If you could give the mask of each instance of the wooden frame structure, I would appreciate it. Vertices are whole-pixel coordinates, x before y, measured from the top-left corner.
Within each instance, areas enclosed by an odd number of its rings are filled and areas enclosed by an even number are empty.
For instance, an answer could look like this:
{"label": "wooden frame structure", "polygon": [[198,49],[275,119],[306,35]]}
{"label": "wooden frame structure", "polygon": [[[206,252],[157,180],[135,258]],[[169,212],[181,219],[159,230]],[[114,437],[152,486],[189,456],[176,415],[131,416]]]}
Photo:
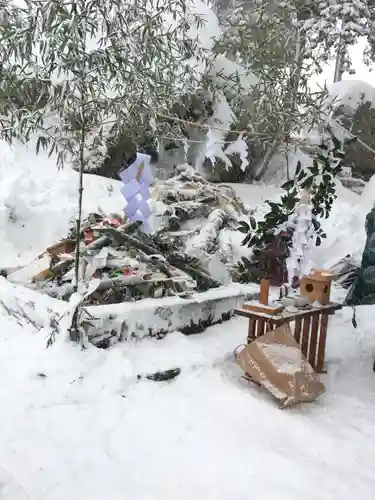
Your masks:
{"label": "wooden frame structure", "polygon": [[337,311],[343,307],[339,304],[332,303],[318,308],[311,308],[294,313],[285,312],[274,315],[243,309],[235,309],[235,314],[245,317],[249,319],[247,342],[249,343],[256,338],[271,330],[285,323],[289,324],[294,323],[294,334],[296,341],[300,344],[302,353],[317,373],[324,373],[325,352],[329,315],[333,315]]}

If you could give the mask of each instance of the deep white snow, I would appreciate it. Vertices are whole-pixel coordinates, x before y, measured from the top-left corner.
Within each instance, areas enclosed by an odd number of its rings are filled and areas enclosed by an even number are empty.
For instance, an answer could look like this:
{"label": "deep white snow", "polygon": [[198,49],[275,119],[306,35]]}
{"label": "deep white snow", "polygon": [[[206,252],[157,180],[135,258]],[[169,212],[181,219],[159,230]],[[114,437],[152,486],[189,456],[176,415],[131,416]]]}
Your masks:
{"label": "deep white snow", "polygon": [[[125,343],[106,351],[90,348],[84,351],[60,337],[51,349],[45,349],[46,331],[37,333],[29,325],[20,326],[2,310],[0,345],[0,371],[3,384],[0,393],[0,498],[16,500],[37,499],[162,499],[177,498],[238,499],[251,495],[259,499],[351,499],[355,493],[361,500],[372,499],[375,485],[373,473],[375,388],[371,357],[374,351],[373,310],[369,307],[359,310],[359,331],[354,331],[351,324],[350,310],[337,315],[330,324],[327,375],[323,377],[328,392],[315,403],[290,410],[280,411],[270,397],[244,381],[232,358],[232,350],[245,339],[246,321],[239,319],[208,329],[204,334],[187,337],[177,332],[159,341],[143,340],[137,344]],[[168,383],[159,383],[136,379],[137,375],[178,366],[182,368],[181,376]],[[1,284],[0,297],[6,304],[9,299],[9,290]]]}

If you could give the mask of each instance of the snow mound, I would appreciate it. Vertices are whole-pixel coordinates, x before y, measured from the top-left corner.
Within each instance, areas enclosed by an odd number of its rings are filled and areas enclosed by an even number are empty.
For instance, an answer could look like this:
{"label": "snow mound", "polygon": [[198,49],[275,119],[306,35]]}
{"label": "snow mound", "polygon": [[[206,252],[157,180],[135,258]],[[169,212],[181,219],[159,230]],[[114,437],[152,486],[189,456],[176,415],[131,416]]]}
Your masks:
{"label": "snow mound", "polygon": [[346,255],[351,254],[355,262],[359,265],[361,261],[362,254],[366,240],[365,224],[366,216],[375,204],[375,176],[373,176],[367,184],[362,194],[358,195],[343,187],[339,181],[337,181],[337,189],[338,199],[334,202],[329,219],[324,221],[323,228],[327,234],[327,239],[323,240],[321,246],[315,250],[315,256],[318,265],[325,265],[329,267]]}
{"label": "snow mound", "polygon": [[328,102],[330,105],[334,100],[334,108],[342,105],[355,111],[362,102],[370,102],[373,108],[375,105],[375,87],[365,82],[357,80],[343,80],[335,83],[327,87],[329,95]]}
{"label": "snow mound", "polygon": [[361,196],[343,187],[339,181],[336,181],[336,185],[338,198],[334,202],[329,218],[322,221],[322,225],[323,229],[327,235],[327,238],[323,239],[320,247],[315,247],[313,255],[313,261],[316,266],[329,268],[335,264],[342,258],[348,254],[352,255],[355,260],[359,265],[366,238],[364,225],[367,212],[367,207]]}

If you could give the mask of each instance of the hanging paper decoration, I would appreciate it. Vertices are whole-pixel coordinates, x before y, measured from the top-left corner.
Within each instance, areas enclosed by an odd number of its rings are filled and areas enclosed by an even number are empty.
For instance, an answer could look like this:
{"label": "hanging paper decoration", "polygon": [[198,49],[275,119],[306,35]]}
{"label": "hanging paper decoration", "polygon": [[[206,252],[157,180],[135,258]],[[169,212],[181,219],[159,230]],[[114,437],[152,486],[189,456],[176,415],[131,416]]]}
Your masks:
{"label": "hanging paper decoration", "polygon": [[153,177],[150,165],[151,158],[148,154],[137,153],[137,158],[133,164],[120,173],[120,177],[124,184],[121,190],[126,202],[124,209],[124,213],[130,221],[140,221],[143,223],[141,227],[143,231],[149,232],[150,228],[148,223],[148,219],[151,213],[148,201],[150,197],[150,193],[149,188],[153,181]]}
{"label": "hanging paper decoration", "polygon": [[313,250],[315,246],[315,234],[313,222],[312,206],[310,200],[310,196],[308,192],[302,192],[300,195],[300,201],[294,212],[289,218],[287,224],[288,228],[293,230],[292,245],[289,256],[286,261],[289,282],[296,278],[309,275],[313,267],[312,256]]}

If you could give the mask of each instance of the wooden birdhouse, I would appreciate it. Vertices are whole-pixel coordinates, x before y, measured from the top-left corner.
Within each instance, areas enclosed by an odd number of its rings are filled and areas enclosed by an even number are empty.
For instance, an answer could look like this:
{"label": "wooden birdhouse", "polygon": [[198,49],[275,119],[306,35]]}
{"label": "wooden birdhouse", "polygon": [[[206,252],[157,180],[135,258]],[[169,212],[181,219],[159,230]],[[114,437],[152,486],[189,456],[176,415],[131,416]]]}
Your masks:
{"label": "wooden birdhouse", "polygon": [[336,279],[335,275],[327,271],[321,270],[315,270],[308,276],[302,278],[300,285],[300,292],[301,296],[307,297],[310,304],[314,303],[315,301],[320,303],[321,305],[325,305],[329,304],[330,300],[331,284],[334,279]]}

